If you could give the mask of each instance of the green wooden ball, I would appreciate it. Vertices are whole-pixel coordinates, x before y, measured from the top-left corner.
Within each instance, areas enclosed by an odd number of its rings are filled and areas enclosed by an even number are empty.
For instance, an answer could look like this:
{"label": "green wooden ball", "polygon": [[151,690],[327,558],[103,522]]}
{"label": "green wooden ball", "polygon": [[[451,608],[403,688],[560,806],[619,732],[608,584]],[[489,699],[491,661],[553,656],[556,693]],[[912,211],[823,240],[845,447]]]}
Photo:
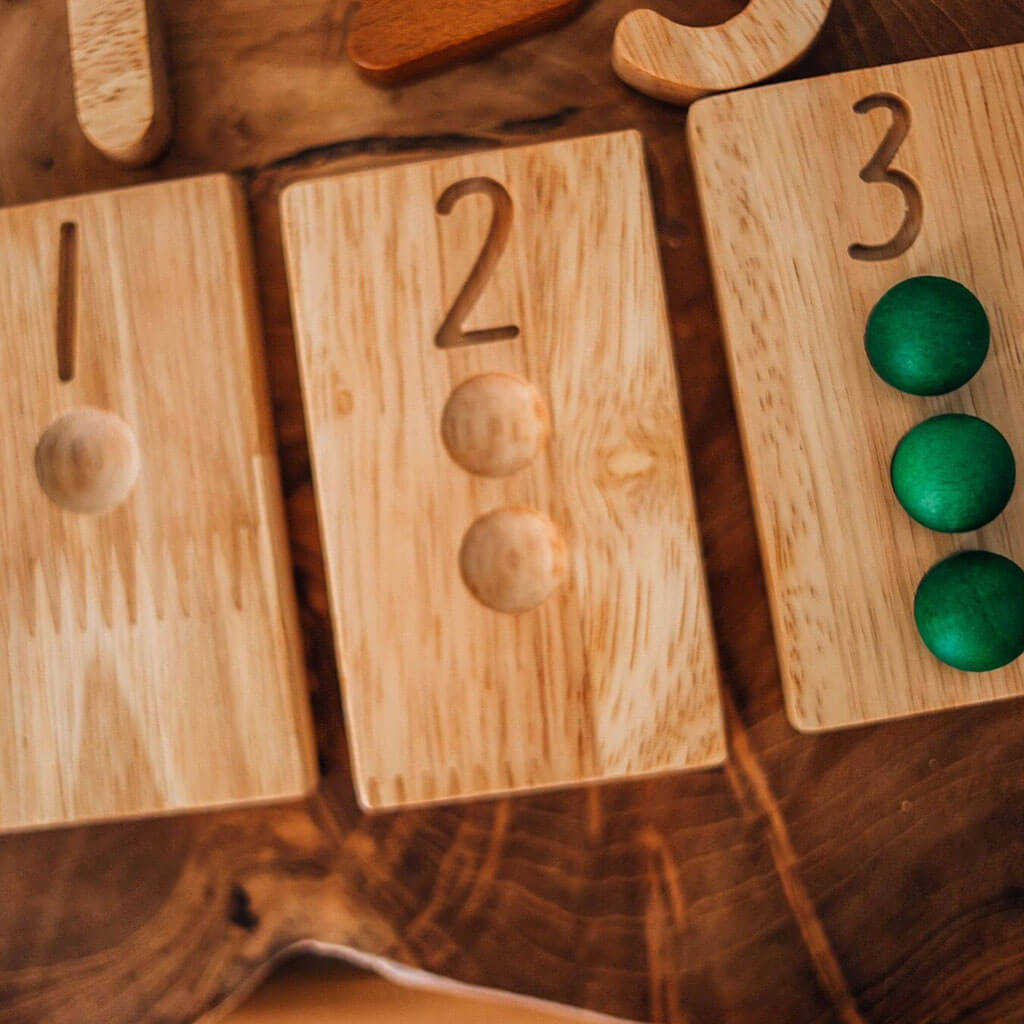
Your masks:
{"label": "green wooden ball", "polygon": [[1024,653],[1024,570],[1005,557],[985,551],[967,551],[955,555],[939,563],[928,572],[920,584],[915,598],[914,613],[918,631],[929,650],[948,666],[968,672],[987,672],[1003,667]]}
{"label": "green wooden ball", "polygon": [[891,462],[891,482],[897,498],[909,515],[920,524],[938,532],[957,533],[980,529],[998,516],[1009,502],[1015,483],[1015,459],[1009,444],[995,427],[983,420],[969,415],[947,414],[933,417],[914,427],[899,443]]}
{"label": "green wooden ball", "polygon": [[960,283],[943,277],[924,276],[907,279],[890,289],[875,306],[868,319],[865,342],[868,358],[876,373],[887,383],[901,391],[920,396],[942,395],[963,386],[979,371],[986,357],[990,342],[990,324],[983,306],[971,291]]}

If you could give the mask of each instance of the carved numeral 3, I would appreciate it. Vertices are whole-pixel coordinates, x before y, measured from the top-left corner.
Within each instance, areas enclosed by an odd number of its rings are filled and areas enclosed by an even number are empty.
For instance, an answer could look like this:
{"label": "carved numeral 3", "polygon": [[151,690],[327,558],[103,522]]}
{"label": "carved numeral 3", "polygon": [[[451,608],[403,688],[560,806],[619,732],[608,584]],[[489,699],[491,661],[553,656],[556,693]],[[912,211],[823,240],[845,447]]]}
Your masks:
{"label": "carved numeral 3", "polygon": [[906,212],[902,225],[889,241],[878,245],[855,244],[848,247],[851,258],[863,261],[882,261],[898,258],[914,244],[922,229],[924,210],[923,197],[919,186],[909,174],[891,167],[892,162],[909,134],[912,120],[909,106],[901,97],[887,93],[878,93],[861,99],[853,108],[856,113],[864,114],[883,107],[890,110],[893,118],[892,124],[877,151],[859,174],[863,182],[888,184],[899,188],[906,202]]}

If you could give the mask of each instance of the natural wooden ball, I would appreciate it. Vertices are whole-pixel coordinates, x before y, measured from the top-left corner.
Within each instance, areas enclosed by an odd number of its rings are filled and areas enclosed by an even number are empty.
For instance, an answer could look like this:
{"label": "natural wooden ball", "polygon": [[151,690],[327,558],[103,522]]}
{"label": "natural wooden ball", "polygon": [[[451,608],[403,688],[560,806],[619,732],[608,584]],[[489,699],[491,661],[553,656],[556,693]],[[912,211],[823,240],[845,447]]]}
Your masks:
{"label": "natural wooden ball", "polygon": [[1005,557],[985,551],[967,551],[950,557],[934,566],[923,579],[916,594],[914,612],[918,631],[929,650],[947,665],[968,672],[992,671],[1007,665],[1024,653],[1024,570]]}
{"label": "natural wooden ball", "polygon": [[876,373],[894,388],[915,395],[928,396],[946,394],[966,384],[980,369],[988,352],[990,341],[990,325],[983,306],[971,291],[961,284],[945,277],[923,276],[908,279],[890,289],[875,306],[868,319],[865,342],[868,358]]}
{"label": "natural wooden ball", "polygon": [[979,529],[995,519],[1006,507],[1015,486],[1015,460],[1009,444],[997,429],[983,420],[968,415],[948,414],[933,417],[914,427],[897,446],[891,465],[891,482],[898,500],[914,520],[935,531],[955,533]]}
{"label": "natural wooden ball", "polygon": [[44,431],[35,449],[35,471],[42,490],[55,504],[68,511],[83,514],[96,514],[110,510],[126,499],[138,478],[140,462],[138,446],[131,428],[117,414],[90,407],[82,407],[63,414]]}
{"label": "natural wooden ball", "polygon": [[471,593],[486,607],[500,612],[517,613],[528,611],[541,605],[568,576],[568,550],[560,530],[550,519],[536,511],[526,508],[502,508],[484,515],[472,524],[462,542],[459,559],[462,576]]}
{"label": "natural wooden ball", "polygon": [[505,373],[492,372],[473,377],[460,384],[449,397],[442,414],[442,439],[453,460],[468,472],[489,477],[502,477],[516,472],[532,461],[548,438],[550,426],[547,408],[537,388],[520,377]]}

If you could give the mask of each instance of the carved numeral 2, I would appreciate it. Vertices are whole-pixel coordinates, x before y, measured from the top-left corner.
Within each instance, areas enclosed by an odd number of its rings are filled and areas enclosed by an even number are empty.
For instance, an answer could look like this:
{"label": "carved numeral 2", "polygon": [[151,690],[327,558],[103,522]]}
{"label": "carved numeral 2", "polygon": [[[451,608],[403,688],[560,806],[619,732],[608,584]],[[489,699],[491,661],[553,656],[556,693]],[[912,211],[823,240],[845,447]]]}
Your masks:
{"label": "carved numeral 2", "polygon": [[443,192],[437,203],[437,212],[443,215],[449,214],[460,199],[468,194],[485,194],[491,199],[493,211],[490,227],[482,249],[461,290],[436,335],[436,344],[440,349],[514,339],[519,335],[519,327],[514,325],[468,331],[464,331],[462,326],[474,305],[478,300],[506,245],[511,229],[513,210],[512,200],[505,188],[494,179],[483,177],[474,177],[454,183]]}
{"label": "carved numeral 2", "polygon": [[856,113],[863,114],[881,108],[890,109],[893,119],[892,124],[878,149],[859,175],[866,183],[884,183],[900,188],[906,203],[906,213],[902,225],[889,241],[877,245],[855,244],[848,247],[851,258],[863,261],[882,261],[897,258],[908,250],[919,236],[923,222],[924,208],[923,197],[919,186],[908,173],[893,169],[891,165],[911,129],[911,112],[909,106],[901,97],[888,93],[877,93],[861,99],[853,108]]}

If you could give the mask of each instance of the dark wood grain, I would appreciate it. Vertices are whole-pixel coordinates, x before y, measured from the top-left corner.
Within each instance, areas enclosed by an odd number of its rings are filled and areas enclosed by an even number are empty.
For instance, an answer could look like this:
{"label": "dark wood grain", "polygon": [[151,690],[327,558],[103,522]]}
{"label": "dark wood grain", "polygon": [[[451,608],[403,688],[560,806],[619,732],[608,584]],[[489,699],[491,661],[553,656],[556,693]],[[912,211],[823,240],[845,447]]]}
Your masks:
{"label": "dark wood grain", "polygon": [[[145,179],[231,167],[249,180],[278,429],[323,772],[317,794],[303,804],[0,839],[0,1022],[180,1024],[227,1004],[276,954],[310,938],[460,979],[637,1019],[705,1023],[1024,1021],[1024,739],[1018,702],[814,738],[796,735],[785,720],[750,508],[679,111],[634,95],[614,77],[608,61],[612,32],[626,0],[596,0],[570,25],[399,91],[376,91],[343,59],[346,4],[257,0],[178,0],[165,6],[179,121],[171,151],[157,167],[139,173],[116,168],[92,153],[75,128],[60,0],[0,0],[0,202],[7,204]],[[368,819],[355,806],[347,765],[275,211],[279,188],[296,177],[474,147],[628,127],[647,135],[679,369],[725,679],[731,760],[724,771]],[[1024,0],[838,0],[819,44],[792,76],[1024,40]],[[659,3],[676,18],[709,22],[736,11],[736,2]]]}

